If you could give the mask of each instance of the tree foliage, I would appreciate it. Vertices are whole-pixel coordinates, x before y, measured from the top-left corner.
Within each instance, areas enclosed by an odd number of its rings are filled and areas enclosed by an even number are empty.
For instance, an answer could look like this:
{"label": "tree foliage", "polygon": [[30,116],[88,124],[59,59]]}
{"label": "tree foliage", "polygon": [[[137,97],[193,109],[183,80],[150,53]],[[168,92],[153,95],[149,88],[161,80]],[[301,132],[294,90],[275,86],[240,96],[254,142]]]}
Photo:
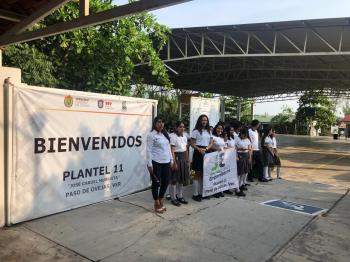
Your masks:
{"label": "tree foliage", "polygon": [[278,133],[288,134],[293,133],[294,133],[295,117],[295,112],[293,112],[292,108],[288,107],[289,106],[285,106],[282,108],[282,112],[274,116],[271,120],[272,124],[273,122],[274,127]]}
{"label": "tree foliage", "polygon": [[238,97],[230,96],[226,96],[225,99],[225,122],[229,123],[236,119],[237,119],[237,115],[238,103],[239,101],[241,104],[241,111],[240,113],[241,117],[241,121],[247,123],[251,122],[251,104],[245,99],[240,98]]}
{"label": "tree foliage", "polygon": [[[9,66],[21,67],[23,74],[23,82],[30,84],[95,92],[125,95],[130,95],[131,85],[142,85],[144,79],[134,74],[135,66],[140,63],[147,63],[151,73],[163,86],[171,86],[166,69],[158,54],[158,50],[165,45],[169,29],[158,23],[153,15],[146,13],[126,18],[101,25],[73,31],[53,36],[26,44],[22,44],[11,46],[4,51],[4,63]],[[65,5],[36,25],[37,28],[47,27],[53,24],[79,18],[79,2],[72,2]],[[95,13],[112,8],[111,0],[90,0],[90,13]],[[155,48],[153,42],[158,43]]]}
{"label": "tree foliage", "polygon": [[348,102],[346,102],[344,106],[343,105],[342,109],[344,116],[349,115],[350,115],[350,103]]}
{"label": "tree foliage", "polygon": [[323,132],[327,132],[331,125],[336,122],[336,118],[334,114],[334,106],[331,101],[320,92],[314,91],[308,91],[301,96],[299,100],[299,107],[296,114],[296,119],[299,125],[303,126],[307,129],[308,133],[312,124],[315,120],[315,128],[323,130]]}
{"label": "tree foliage", "polygon": [[282,108],[282,112],[274,116],[271,120],[272,123],[275,123],[281,125],[292,122],[295,118],[295,114],[292,109],[293,108],[287,107],[289,106],[285,106]]}

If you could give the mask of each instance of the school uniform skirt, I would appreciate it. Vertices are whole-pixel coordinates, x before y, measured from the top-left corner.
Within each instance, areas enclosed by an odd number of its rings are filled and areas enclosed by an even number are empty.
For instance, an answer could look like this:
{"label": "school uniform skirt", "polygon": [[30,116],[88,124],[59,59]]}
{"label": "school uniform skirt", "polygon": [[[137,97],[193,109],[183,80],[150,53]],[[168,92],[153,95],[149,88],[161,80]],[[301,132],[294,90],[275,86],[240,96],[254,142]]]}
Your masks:
{"label": "school uniform skirt", "polygon": [[274,156],[274,165],[277,166],[281,166],[281,161],[279,157],[278,156]]}
{"label": "school uniform skirt", "polygon": [[262,150],[263,160],[263,164],[266,168],[266,166],[273,167],[275,164],[275,159],[274,157],[267,148],[267,147],[264,146]]}
{"label": "school uniform skirt", "polygon": [[[199,151],[195,149],[193,154],[192,165],[192,169],[195,171],[199,172],[203,172],[203,169],[204,155],[202,155]],[[200,148],[207,148],[204,146],[197,146]]]}
{"label": "school uniform skirt", "polygon": [[249,173],[251,170],[251,161],[250,163],[248,152],[238,152],[238,156],[239,158],[237,161],[237,174],[240,176],[244,174]]}
{"label": "school uniform skirt", "polygon": [[175,160],[177,165],[177,169],[176,171],[172,171],[172,175],[171,179],[172,183],[177,183],[185,185],[188,185],[189,183],[189,167],[186,159],[187,159],[185,154],[188,152],[175,152]]}

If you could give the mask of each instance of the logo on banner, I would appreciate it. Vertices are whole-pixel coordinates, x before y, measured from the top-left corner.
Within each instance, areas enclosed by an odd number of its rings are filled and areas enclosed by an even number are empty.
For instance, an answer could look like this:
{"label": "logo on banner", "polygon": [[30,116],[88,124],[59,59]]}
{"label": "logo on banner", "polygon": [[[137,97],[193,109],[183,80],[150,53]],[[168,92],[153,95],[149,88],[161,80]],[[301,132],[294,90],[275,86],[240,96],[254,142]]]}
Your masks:
{"label": "logo on banner", "polygon": [[101,100],[96,101],[98,102],[98,108],[103,108],[104,104],[104,102],[105,101]]}
{"label": "logo on banner", "polygon": [[126,101],[123,101],[122,104],[122,109],[123,111],[127,111],[127,108]]}
{"label": "logo on banner", "polygon": [[112,107],[112,103],[114,102],[110,101],[105,101],[104,104],[106,107],[111,108]]}
{"label": "logo on banner", "polygon": [[80,97],[76,97],[75,100],[75,106],[80,107],[88,107],[89,105],[89,100],[88,98]]}
{"label": "logo on banner", "polygon": [[72,107],[73,103],[73,97],[69,95],[67,96],[65,96],[64,99],[64,105],[69,108]]}

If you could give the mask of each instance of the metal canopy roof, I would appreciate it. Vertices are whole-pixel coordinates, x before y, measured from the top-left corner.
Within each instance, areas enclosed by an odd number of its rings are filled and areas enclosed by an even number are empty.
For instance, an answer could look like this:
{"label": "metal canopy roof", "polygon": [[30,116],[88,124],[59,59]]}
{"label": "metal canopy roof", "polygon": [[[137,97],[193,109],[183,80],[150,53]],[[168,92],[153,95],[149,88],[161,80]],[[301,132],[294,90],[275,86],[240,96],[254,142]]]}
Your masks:
{"label": "metal canopy roof", "polygon": [[[89,14],[89,0],[0,0],[0,47],[11,44],[25,42],[53,35],[104,23],[120,19],[124,17],[173,5],[186,2],[192,0],[141,0],[109,9],[101,12]],[[80,13],[78,18],[63,22],[54,24],[47,27],[35,30],[31,30],[36,23],[42,20],[49,15],[62,6],[72,1],[79,2]]]}
{"label": "metal canopy roof", "polygon": [[[335,19],[324,19],[238,25],[185,28],[173,29],[168,42],[167,48],[161,51],[161,57],[169,69],[170,76],[175,88],[237,96],[248,98],[265,96],[272,96],[286,94],[295,94],[307,90],[315,90],[324,89],[327,95],[336,96],[349,95],[350,85],[350,18],[339,18]],[[156,84],[148,76],[143,75],[149,83]]]}

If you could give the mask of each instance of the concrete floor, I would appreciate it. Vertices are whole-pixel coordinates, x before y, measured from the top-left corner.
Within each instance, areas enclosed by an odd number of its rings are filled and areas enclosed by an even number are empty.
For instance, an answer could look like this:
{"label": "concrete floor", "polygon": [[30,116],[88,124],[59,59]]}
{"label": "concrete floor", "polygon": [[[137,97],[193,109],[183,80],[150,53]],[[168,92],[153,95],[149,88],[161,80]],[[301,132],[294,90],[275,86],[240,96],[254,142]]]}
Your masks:
{"label": "concrete floor", "polygon": [[[350,141],[335,141],[330,138],[318,138],[287,136],[279,136],[279,141],[281,157],[283,162],[283,180],[277,180],[267,183],[252,183],[245,199],[229,196],[224,198],[207,200],[199,203],[190,200],[191,187],[186,188],[185,195],[190,202],[189,205],[178,207],[168,205],[168,211],[160,216],[152,212],[151,193],[148,191],[54,215],[0,230],[0,261],[182,261],[343,261],[350,256],[350,198],[346,191],[350,186]],[[329,210],[325,214],[315,217],[290,211],[265,206],[260,203],[272,199],[281,199],[319,207]]]}

